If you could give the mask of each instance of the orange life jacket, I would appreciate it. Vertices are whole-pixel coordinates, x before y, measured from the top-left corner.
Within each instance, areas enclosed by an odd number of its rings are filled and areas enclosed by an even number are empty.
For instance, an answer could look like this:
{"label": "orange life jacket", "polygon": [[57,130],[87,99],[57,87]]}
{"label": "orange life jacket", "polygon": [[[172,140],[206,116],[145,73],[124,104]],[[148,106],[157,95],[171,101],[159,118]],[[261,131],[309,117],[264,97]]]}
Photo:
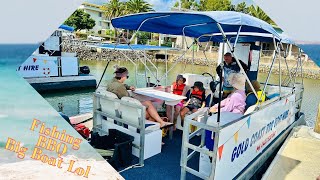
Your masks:
{"label": "orange life jacket", "polygon": [[178,83],[174,82],[173,85],[173,94],[180,95],[182,95],[182,93],[184,89],[184,87],[187,85],[184,84],[178,85]]}

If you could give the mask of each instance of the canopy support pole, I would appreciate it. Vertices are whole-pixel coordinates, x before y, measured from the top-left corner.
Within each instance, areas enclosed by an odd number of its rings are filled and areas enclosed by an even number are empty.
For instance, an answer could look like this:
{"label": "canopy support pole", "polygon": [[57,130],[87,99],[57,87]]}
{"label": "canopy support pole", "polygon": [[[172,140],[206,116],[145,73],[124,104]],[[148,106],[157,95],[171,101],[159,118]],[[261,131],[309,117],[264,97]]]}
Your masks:
{"label": "canopy support pole", "polygon": [[[291,77],[291,72],[288,65],[287,60],[288,50],[289,44],[287,44],[286,50],[284,52],[284,58],[285,62],[289,77],[288,83],[285,85],[289,86],[290,82],[294,81],[293,80],[292,75]],[[284,84],[286,80],[284,80],[283,83]]]}
{"label": "canopy support pole", "polygon": [[303,70],[302,65],[303,67],[301,56],[301,48],[299,48],[299,53],[300,65],[301,75],[301,79],[302,85],[304,85],[303,76]]}
{"label": "canopy support pole", "polygon": [[121,51],[119,51],[120,53],[132,63],[134,64],[135,68],[135,78],[136,76],[135,80],[136,88],[138,86],[137,77],[138,77],[137,70],[138,72],[137,64],[132,60],[124,53]]}
{"label": "canopy support pole", "polygon": [[281,86],[282,88],[281,81],[282,76],[281,71],[281,54],[280,45],[282,45],[278,42],[277,44],[275,38],[273,35],[273,41],[276,48],[276,50],[275,48],[277,54],[279,58],[279,98],[281,101]]}
{"label": "canopy support pole", "polygon": [[178,62],[182,60],[184,55],[188,52],[186,51],[190,49],[190,48],[193,44],[191,46],[187,47],[187,49],[175,62],[165,74],[159,78],[159,82],[160,81],[165,77],[166,77],[169,72],[178,64]]}
{"label": "canopy support pole", "polygon": [[[277,52],[278,51],[274,50],[272,63],[271,64],[270,70],[269,70],[267,78],[264,85],[263,92],[264,93],[265,93],[267,85],[267,84],[269,81],[269,80],[272,70],[277,54]],[[260,105],[261,104],[258,104],[258,108]],[[259,102],[261,99],[260,97]]]}
{"label": "canopy support pole", "polygon": [[235,41],[233,45],[232,49],[233,53],[237,44],[240,33],[242,26],[242,24],[239,28],[239,29],[237,33]]}
{"label": "canopy support pole", "polygon": [[[130,44],[128,45],[132,51],[140,61],[140,62],[144,63],[143,64],[147,69],[153,76],[154,78],[155,76],[157,83],[156,81],[157,85],[159,81],[157,77],[158,71],[157,67],[151,62],[151,63],[154,67],[156,70],[156,75],[151,71],[144,61],[140,59],[139,54],[136,53]],[[148,58],[146,57],[144,53],[141,54],[147,59],[145,60],[148,60],[150,62]]]}
{"label": "canopy support pole", "polygon": [[164,17],[168,17],[171,15],[161,15],[163,16],[159,16],[148,18],[146,19],[141,22],[138,28],[129,41],[129,43],[127,40],[127,44],[131,44],[130,43],[138,32],[138,30],[139,32],[143,24],[149,20],[154,19],[163,18]]}
{"label": "canopy support pole", "polygon": [[[251,88],[253,92],[257,98],[258,100],[258,98],[257,94],[250,81],[241,64],[236,56],[235,55],[233,50],[232,52],[231,52],[237,63],[240,68],[240,70],[243,74],[245,76],[246,80]],[[217,25],[224,38],[226,39],[226,42],[229,48],[229,49],[233,49],[228,39],[227,38],[225,33],[223,29],[219,23],[217,23]],[[238,34],[240,33],[239,31]]]}
{"label": "canopy support pole", "polygon": [[[168,59],[167,50],[165,50],[165,69],[167,73],[168,67]],[[168,86],[168,75],[166,72],[165,76],[166,74],[165,86]]]}

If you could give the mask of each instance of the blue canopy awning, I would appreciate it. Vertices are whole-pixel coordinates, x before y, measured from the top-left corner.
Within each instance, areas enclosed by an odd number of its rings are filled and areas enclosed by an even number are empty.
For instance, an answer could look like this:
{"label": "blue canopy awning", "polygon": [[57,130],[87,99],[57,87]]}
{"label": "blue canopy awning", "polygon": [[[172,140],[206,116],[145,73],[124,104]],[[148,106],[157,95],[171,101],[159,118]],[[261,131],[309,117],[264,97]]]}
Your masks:
{"label": "blue canopy awning", "polygon": [[74,31],[74,28],[73,27],[62,24],[59,28],[60,29],[62,29],[72,32]]}
{"label": "blue canopy awning", "polygon": [[[265,41],[271,41],[273,36],[279,41],[281,38],[274,28],[269,24],[261,20],[246,14],[232,11],[209,11],[207,12],[154,12],[142,13],[124,16],[112,19],[112,25],[117,28],[136,30],[159,33],[163,34],[182,35],[190,37],[198,38],[203,36],[217,33],[221,33],[217,24],[220,24],[225,33],[231,33],[238,32],[241,25],[241,32],[270,34],[272,36],[264,37],[253,35],[242,36],[239,40],[243,42],[248,42],[264,40]],[[218,42],[223,41],[221,34],[219,36],[215,36],[215,38],[200,38],[200,41],[205,41],[210,40]],[[236,36],[236,34],[230,35],[228,37]]]}

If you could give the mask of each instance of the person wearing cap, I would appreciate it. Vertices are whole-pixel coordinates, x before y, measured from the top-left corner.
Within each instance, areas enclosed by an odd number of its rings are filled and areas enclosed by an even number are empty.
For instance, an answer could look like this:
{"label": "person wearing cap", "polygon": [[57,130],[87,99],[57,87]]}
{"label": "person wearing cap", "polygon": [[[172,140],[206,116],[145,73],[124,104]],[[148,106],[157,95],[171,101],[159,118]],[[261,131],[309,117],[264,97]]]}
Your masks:
{"label": "person wearing cap", "polygon": [[205,90],[203,86],[203,83],[199,81],[196,81],[192,87],[191,86],[192,90],[189,97],[187,102],[184,106],[180,113],[182,126],[183,124],[184,118],[186,114],[190,111],[195,112],[200,108],[203,108],[205,105]]}
{"label": "person wearing cap", "polygon": [[[233,88],[231,84],[227,81],[230,74],[233,73],[238,73],[240,72],[240,68],[235,59],[230,52],[226,52],[224,56],[224,62],[221,63],[216,69],[216,71],[219,77],[223,79],[223,96],[225,97],[229,95],[233,90]],[[248,67],[245,63],[240,60],[239,61],[240,63],[245,72],[247,72],[248,68]],[[223,77],[221,77],[222,73],[223,72]],[[223,68],[223,71],[222,70]]]}
{"label": "person wearing cap", "polygon": [[[174,81],[171,87],[171,92],[174,94],[182,96],[186,96],[185,95],[187,91],[187,87],[185,83],[186,81],[186,80],[183,76],[179,74],[176,78],[176,79],[175,83]],[[175,104],[174,113],[174,123],[175,125],[178,116],[182,107],[183,107],[183,100],[176,105]],[[166,113],[168,118],[171,119],[172,114],[172,110],[170,106],[166,106]]]}
{"label": "person wearing cap", "polygon": [[[123,97],[130,97],[129,92],[126,90],[130,90],[134,91],[136,87],[132,86],[129,86],[123,83],[129,78],[129,73],[127,69],[128,68],[122,67],[116,67],[115,73],[114,71],[115,76],[107,85],[107,86],[106,90],[113,93],[117,95],[120,100]],[[168,127],[173,125],[173,123],[163,121],[159,115],[156,109],[152,103],[152,102],[148,100],[146,101],[141,101],[141,104],[145,106],[146,108],[146,118],[150,120],[155,121],[159,123],[161,128]]]}
{"label": "person wearing cap", "polygon": [[[229,83],[231,84],[234,89],[234,90],[230,95],[229,93],[228,97],[221,101],[221,112],[231,112],[235,113],[244,114],[246,103],[245,84],[246,80],[244,75],[240,73],[231,73],[228,78]],[[210,108],[210,112],[217,112],[218,110],[218,103],[216,104]]]}

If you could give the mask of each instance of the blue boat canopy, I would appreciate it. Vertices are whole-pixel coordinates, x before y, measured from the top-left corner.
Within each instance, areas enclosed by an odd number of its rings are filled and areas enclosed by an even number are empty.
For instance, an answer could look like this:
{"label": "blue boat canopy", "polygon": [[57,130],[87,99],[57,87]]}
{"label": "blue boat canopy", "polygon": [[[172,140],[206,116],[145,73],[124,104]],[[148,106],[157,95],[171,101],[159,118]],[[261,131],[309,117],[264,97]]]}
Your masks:
{"label": "blue boat canopy", "polygon": [[74,28],[73,27],[62,24],[59,28],[60,29],[62,29],[72,32],[74,31]]}
{"label": "blue boat canopy", "polygon": [[[117,28],[142,31],[176,35],[184,35],[190,37],[199,38],[200,41],[209,41],[222,42],[223,40],[221,33],[217,24],[220,24],[225,33],[235,33],[228,36],[228,38],[235,37],[241,26],[240,32],[248,33],[239,37],[239,42],[244,42],[263,41],[267,42],[273,40],[273,35],[278,41],[282,40],[280,36],[272,26],[266,22],[246,14],[232,11],[208,11],[206,12],[154,12],[142,13],[124,16],[112,19],[112,25]],[[211,34],[216,34],[219,33],[221,34],[214,37],[210,37]],[[258,36],[262,34],[270,34],[267,36]],[[249,34],[251,33],[258,33],[256,34]]]}

